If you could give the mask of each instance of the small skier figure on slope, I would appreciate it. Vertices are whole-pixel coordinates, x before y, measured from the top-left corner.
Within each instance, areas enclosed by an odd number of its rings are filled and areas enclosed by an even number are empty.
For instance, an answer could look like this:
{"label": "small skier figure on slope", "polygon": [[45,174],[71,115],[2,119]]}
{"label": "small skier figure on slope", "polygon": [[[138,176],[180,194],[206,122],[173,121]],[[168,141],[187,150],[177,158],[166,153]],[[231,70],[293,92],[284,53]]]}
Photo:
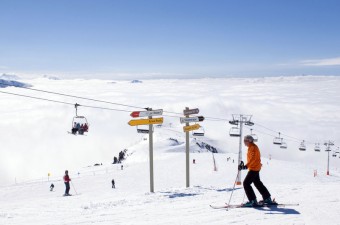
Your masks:
{"label": "small skier figure on slope", "polygon": [[248,207],[255,207],[260,204],[257,201],[256,196],[253,189],[251,185],[253,183],[263,197],[261,204],[273,204],[270,193],[261,181],[259,173],[262,167],[260,155],[260,151],[258,147],[254,142],[253,136],[247,134],[244,138],[244,144],[248,147],[247,158],[247,163],[245,166],[242,160],[239,166],[238,165],[238,170],[248,169],[248,173],[245,178],[243,184],[245,192],[249,201],[243,204],[243,206]]}
{"label": "small skier figure on slope", "polygon": [[64,196],[70,196],[69,192],[70,188],[70,184],[71,178],[70,180],[68,173],[68,169],[67,171],[66,169],[65,174],[63,178],[65,184],[65,188],[66,187]]}
{"label": "small skier figure on slope", "polygon": [[54,187],[54,186],[53,182],[50,186],[50,191],[53,191]]}

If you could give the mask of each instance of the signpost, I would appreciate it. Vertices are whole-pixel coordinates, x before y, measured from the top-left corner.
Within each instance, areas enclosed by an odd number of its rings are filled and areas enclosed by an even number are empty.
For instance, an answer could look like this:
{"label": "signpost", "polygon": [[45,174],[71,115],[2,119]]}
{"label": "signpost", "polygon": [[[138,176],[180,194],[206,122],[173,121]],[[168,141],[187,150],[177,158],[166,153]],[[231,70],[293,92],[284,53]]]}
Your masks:
{"label": "signpost", "polygon": [[130,116],[134,118],[139,117],[148,117],[148,119],[131,120],[127,123],[131,126],[145,125],[149,125],[149,131],[140,129],[136,131],[143,133],[149,133],[149,153],[150,173],[150,192],[154,192],[154,181],[153,160],[153,124],[161,124],[163,123],[163,119],[162,117],[158,118],[152,118],[152,116],[158,116],[163,114],[163,109],[153,110],[151,108],[147,108],[148,111],[136,111],[131,113]]}
{"label": "signpost", "polygon": [[188,123],[193,122],[201,122],[205,119],[204,118],[203,116],[191,117],[189,117],[189,115],[196,114],[200,113],[198,108],[193,109],[189,109],[187,106],[183,111],[183,113],[185,117],[181,117],[180,120],[181,123],[185,123],[185,125],[183,128],[183,130],[186,134],[186,187],[190,187],[190,163],[189,165],[190,157],[189,132],[190,131],[199,129],[201,126],[198,124],[191,125]]}

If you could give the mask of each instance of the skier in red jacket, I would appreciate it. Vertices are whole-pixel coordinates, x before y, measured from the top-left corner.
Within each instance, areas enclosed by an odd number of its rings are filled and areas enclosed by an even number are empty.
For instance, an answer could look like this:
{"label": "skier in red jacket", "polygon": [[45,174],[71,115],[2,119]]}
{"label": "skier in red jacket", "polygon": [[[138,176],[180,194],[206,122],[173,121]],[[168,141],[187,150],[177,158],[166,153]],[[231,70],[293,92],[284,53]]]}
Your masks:
{"label": "skier in red jacket", "polygon": [[70,196],[69,192],[70,188],[70,183],[68,183],[72,180],[69,178],[68,171],[67,169],[65,172],[65,174],[63,178],[66,188],[64,196]]}

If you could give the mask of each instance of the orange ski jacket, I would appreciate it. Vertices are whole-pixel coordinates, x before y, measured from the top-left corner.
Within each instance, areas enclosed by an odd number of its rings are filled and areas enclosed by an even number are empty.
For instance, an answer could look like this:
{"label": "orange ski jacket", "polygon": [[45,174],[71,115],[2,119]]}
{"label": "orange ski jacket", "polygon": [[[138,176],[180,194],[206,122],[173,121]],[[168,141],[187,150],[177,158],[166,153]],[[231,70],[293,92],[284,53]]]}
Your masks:
{"label": "orange ski jacket", "polygon": [[257,145],[253,143],[250,143],[248,147],[247,158],[247,162],[246,167],[247,165],[248,170],[253,171],[260,171],[262,166],[261,161],[261,157],[259,149]]}

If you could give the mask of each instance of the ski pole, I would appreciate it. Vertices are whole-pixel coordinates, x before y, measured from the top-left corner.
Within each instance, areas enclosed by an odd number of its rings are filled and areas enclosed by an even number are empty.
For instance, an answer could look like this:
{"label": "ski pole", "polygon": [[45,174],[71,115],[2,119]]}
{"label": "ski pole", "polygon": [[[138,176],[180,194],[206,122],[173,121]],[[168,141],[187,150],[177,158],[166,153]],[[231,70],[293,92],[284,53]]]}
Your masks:
{"label": "ski pole", "polygon": [[239,170],[238,172],[233,186],[232,192],[230,196],[230,198],[228,204],[229,206],[232,198],[233,192],[234,192],[236,183],[239,176]]}
{"label": "ski pole", "polygon": [[76,194],[77,195],[78,195],[76,190],[74,186],[72,180],[71,182],[72,186]]}

